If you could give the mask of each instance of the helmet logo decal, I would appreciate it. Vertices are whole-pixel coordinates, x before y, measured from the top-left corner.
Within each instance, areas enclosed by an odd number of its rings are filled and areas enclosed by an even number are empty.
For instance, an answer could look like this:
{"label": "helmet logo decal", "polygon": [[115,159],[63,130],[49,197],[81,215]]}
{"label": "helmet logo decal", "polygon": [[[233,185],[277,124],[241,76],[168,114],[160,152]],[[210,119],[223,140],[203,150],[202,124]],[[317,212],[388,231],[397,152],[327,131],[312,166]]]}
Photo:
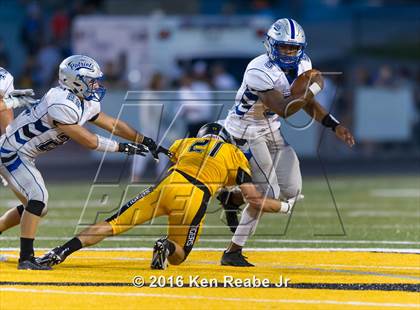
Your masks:
{"label": "helmet logo decal", "polygon": [[73,70],[79,70],[83,68],[87,69],[93,72],[94,72],[93,65],[91,62],[87,62],[87,61],[80,60],[80,61],[76,63],[70,62],[69,61],[68,66]]}

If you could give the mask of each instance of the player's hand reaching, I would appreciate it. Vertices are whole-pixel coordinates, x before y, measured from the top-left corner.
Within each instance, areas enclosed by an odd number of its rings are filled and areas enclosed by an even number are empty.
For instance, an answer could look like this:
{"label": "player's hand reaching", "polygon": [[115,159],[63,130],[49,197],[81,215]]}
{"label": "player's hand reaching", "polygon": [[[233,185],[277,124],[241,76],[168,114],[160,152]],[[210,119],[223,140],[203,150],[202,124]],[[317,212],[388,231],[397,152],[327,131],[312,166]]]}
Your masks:
{"label": "player's hand reaching", "polygon": [[157,146],[156,142],[152,139],[148,137],[145,136],[143,139],[142,144],[146,146],[152,155],[155,160],[158,161],[159,159],[158,154],[161,153],[165,154],[166,156],[170,157],[173,155],[167,149],[161,146]]}
{"label": "player's hand reaching", "polygon": [[354,138],[349,129],[340,124],[341,125],[339,125],[335,127],[335,132],[338,138],[345,142],[349,147],[352,147],[355,143],[355,142]]}
{"label": "player's hand reaching", "polygon": [[25,107],[30,108],[34,105],[38,103],[39,101],[33,98],[32,98],[35,94],[33,90],[31,89],[23,89],[19,90],[13,90],[8,96],[3,99],[5,106],[9,109],[14,109],[20,107]]}
{"label": "player's hand reaching", "polygon": [[155,158],[157,158],[157,157],[159,153],[163,153],[164,154],[170,158],[174,155],[167,149],[161,146],[158,146],[157,150],[156,150],[155,154],[152,153]]}
{"label": "player's hand reaching", "polygon": [[31,97],[35,96],[33,89],[16,89],[12,91],[11,91],[9,95],[12,96],[16,97],[27,96]]}
{"label": "player's hand reaching", "polygon": [[148,137],[144,136],[142,143],[142,144],[146,146],[153,156],[155,159],[157,156],[157,154],[156,154],[158,146],[157,146],[156,142],[152,139]]}
{"label": "player's hand reaching", "polygon": [[138,155],[145,156],[145,155],[148,151],[147,147],[141,144],[131,143],[119,143],[119,145],[118,152],[127,153],[125,154],[132,155]]}

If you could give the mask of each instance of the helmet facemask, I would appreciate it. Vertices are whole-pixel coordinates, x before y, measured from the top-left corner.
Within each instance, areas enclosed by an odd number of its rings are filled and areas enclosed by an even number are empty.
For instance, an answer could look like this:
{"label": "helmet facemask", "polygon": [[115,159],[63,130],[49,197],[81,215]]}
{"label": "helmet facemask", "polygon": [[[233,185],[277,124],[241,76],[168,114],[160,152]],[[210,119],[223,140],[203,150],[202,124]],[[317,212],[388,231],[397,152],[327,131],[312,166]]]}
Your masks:
{"label": "helmet facemask", "polygon": [[[277,41],[267,35],[264,44],[267,50],[267,53],[271,61],[281,68],[284,69],[296,69],[298,65],[304,54],[304,49],[306,44],[291,42],[287,42]],[[295,53],[288,53],[287,50],[295,50]]]}
{"label": "helmet facemask", "polygon": [[103,78],[93,78],[85,77],[78,75],[78,80],[80,80],[84,85],[85,90],[84,91],[82,95],[85,100],[90,100],[100,102],[103,98],[104,97],[107,89],[98,82]]}

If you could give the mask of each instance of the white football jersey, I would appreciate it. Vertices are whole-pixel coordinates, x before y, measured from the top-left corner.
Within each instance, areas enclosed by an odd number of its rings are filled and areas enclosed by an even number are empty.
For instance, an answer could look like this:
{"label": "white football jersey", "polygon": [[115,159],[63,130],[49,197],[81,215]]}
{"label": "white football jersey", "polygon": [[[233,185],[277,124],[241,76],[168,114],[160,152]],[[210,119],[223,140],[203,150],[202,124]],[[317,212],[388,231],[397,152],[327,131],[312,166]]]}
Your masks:
{"label": "white football jersey", "polygon": [[259,100],[258,93],[274,89],[280,91],[284,97],[290,96],[290,87],[296,77],[313,68],[309,57],[305,54],[299,63],[297,73],[295,77],[287,77],[284,71],[272,63],[267,55],[263,54],[253,59],[248,65],[245,72],[242,84],[237,93],[234,106],[230,110],[225,122],[225,127],[234,137],[248,139],[252,139],[274,131],[279,129],[280,125],[279,116],[264,106],[261,100]]}
{"label": "white football jersey", "polygon": [[0,67],[0,95],[1,97],[5,97],[9,95],[9,93],[13,91],[14,90],[14,86],[13,85],[14,79],[12,75],[6,70],[4,68]]}
{"label": "white football jersey", "polygon": [[60,87],[55,87],[48,91],[37,105],[28,110],[22,112],[7,128],[5,134],[6,138],[4,144],[0,147],[8,151],[17,151],[31,157],[35,157],[40,154],[51,150],[67,142],[70,138],[62,132],[56,125],[56,123],[67,124],[78,124],[82,126],[86,122],[95,118],[100,112],[100,103],[95,101],[82,101],[71,92]]}

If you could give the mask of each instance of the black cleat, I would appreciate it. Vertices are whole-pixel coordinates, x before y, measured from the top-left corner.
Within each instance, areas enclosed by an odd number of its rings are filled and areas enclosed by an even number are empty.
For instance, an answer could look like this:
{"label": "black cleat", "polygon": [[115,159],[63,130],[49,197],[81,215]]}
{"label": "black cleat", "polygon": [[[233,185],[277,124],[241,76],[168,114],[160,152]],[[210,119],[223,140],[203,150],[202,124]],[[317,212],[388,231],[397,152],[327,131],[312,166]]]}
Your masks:
{"label": "black cleat", "polygon": [[63,263],[66,258],[67,257],[65,248],[64,251],[61,247],[57,247],[51,250],[43,256],[39,258],[36,259],[37,263],[43,266],[47,266],[49,267],[57,265]]}
{"label": "black cleat", "polygon": [[21,261],[20,259],[18,265],[18,270],[49,270],[53,269],[51,267],[42,265],[38,263],[36,258],[32,256],[28,259]]}
{"label": "black cleat", "polygon": [[248,262],[245,256],[244,257],[241,250],[239,250],[232,252],[228,252],[224,251],[224,252],[221,259],[221,265],[225,266],[246,267],[254,267],[254,265]]}
{"label": "black cleat", "polygon": [[167,268],[168,264],[169,248],[167,238],[165,237],[166,238],[161,238],[157,240],[154,246],[153,251],[153,255],[151,265],[151,269],[156,269],[163,270]]}
{"label": "black cleat", "polygon": [[236,230],[239,224],[238,215],[239,207],[241,207],[230,202],[231,198],[231,193],[228,191],[221,191],[217,197],[218,200],[220,201],[225,213],[227,225],[233,234]]}

